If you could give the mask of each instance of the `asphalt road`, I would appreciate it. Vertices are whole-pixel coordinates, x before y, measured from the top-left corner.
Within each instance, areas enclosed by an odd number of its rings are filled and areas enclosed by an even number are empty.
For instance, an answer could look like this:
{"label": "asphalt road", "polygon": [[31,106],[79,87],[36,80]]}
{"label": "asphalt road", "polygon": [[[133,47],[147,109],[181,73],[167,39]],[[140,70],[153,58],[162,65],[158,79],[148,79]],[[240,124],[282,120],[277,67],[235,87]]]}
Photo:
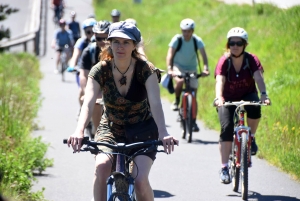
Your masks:
{"label": "asphalt road", "polygon": [[[62,84],[60,76],[53,73],[55,65],[55,51],[50,48],[49,44],[52,39],[54,30],[54,26],[51,20],[52,14],[52,10],[48,8],[47,42],[48,40],[47,53],[45,56],[40,58],[41,70],[44,76],[40,83],[42,94],[43,102],[37,118],[37,123],[42,129],[33,133],[34,136],[42,136],[44,142],[51,143],[46,157],[54,158],[54,166],[46,170],[43,175],[37,177],[38,181],[33,187],[33,191],[41,190],[45,186],[44,196],[47,200],[56,201],[87,201],[92,199],[92,182],[94,167],[94,159],[92,155],[88,153],[73,154],[71,149],[62,144],[62,139],[67,137],[75,130],[76,122],[75,118],[79,107],[77,101],[77,88],[74,75],[70,74],[66,76],[66,82]],[[218,172],[220,167],[220,161],[218,147],[218,132],[213,130],[206,129],[202,122],[198,121],[201,131],[195,134],[193,143],[189,144],[184,140],[180,139],[180,127],[176,120],[177,114],[169,109],[170,105],[168,101],[162,100],[166,123],[169,132],[180,140],[180,146],[176,148],[175,152],[170,155],[159,153],[151,171],[150,180],[155,196],[155,200],[190,201],[230,201],[241,200],[241,194],[232,192],[231,185],[224,185],[219,182]],[[253,157],[253,166],[249,171],[249,200],[262,201],[300,201],[300,184],[294,181],[286,174],[271,166],[266,161]],[[92,13],[91,0],[69,0],[68,3],[67,13],[73,9],[77,12],[78,20],[83,21],[88,14]],[[19,0],[10,0],[10,2],[19,2]]]}

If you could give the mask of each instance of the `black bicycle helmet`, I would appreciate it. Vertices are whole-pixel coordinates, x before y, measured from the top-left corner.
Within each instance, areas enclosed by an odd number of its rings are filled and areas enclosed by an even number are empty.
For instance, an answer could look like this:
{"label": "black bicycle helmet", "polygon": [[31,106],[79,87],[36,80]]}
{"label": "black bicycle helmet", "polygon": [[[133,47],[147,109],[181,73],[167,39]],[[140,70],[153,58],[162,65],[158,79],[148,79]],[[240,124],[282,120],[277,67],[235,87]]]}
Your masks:
{"label": "black bicycle helmet", "polygon": [[110,22],[106,20],[104,20],[97,22],[93,27],[93,32],[95,33],[102,34],[100,33],[108,34],[109,30],[109,28],[111,24]]}

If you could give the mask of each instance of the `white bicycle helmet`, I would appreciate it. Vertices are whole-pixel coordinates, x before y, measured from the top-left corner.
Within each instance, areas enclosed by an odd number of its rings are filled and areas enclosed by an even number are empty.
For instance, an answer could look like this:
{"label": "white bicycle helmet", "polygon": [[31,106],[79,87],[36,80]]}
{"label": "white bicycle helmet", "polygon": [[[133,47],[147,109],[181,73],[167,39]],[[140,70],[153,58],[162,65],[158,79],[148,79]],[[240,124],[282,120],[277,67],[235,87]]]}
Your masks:
{"label": "white bicycle helmet", "polygon": [[124,21],[134,24],[136,27],[137,25],[137,24],[136,20],[132,18],[129,18]]}
{"label": "white bicycle helmet", "polygon": [[97,22],[96,20],[92,18],[87,18],[89,19],[84,20],[82,24],[82,28],[85,29],[88,27],[90,27],[94,26]]}
{"label": "white bicycle helmet", "polygon": [[101,21],[97,22],[98,23],[94,25],[93,28],[93,32],[96,33],[100,34],[103,33],[108,34],[109,30],[109,28],[111,24],[109,21],[105,20]]}
{"label": "white bicycle helmet", "polygon": [[227,39],[231,38],[232,37],[239,37],[243,39],[248,43],[248,35],[247,33],[243,28],[239,27],[235,27],[231,29],[230,29],[227,35]]}
{"label": "white bicycle helmet", "polygon": [[183,30],[187,30],[194,29],[195,27],[195,23],[192,19],[188,18],[184,19],[183,19],[180,24],[180,28]]}
{"label": "white bicycle helmet", "polygon": [[111,12],[111,16],[116,17],[121,15],[121,12],[119,10],[115,9],[114,8]]}

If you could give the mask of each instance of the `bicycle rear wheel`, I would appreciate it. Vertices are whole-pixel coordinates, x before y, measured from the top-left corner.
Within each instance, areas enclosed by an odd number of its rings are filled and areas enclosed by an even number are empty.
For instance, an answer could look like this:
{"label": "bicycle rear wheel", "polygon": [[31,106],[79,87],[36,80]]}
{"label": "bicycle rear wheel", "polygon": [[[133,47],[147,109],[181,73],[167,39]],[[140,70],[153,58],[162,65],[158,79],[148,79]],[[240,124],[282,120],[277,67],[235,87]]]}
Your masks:
{"label": "bicycle rear wheel", "polygon": [[191,143],[192,141],[192,130],[193,126],[192,109],[192,95],[190,94],[188,94],[186,98],[186,117],[185,121],[186,125],[185,123],[186,130],[188,134],[188,143]]}
{"label": "bicycle rear wheel", "polygon": [[238,192],[239,185],[240,173],[240,167],[237,167],[236,164],[237,157],[236,155],[236,151],[238,148],[234,140],[232,143],[232,148],[230,158],[229,164],[230,170],[230,176],[232,179],[232,184],[233,190],[234,192]]}
{"label": "bicycle rear wheel", "polygon": [[244,131],[242,134],[241,143],[241,175],[242,193],[242,198],[243,200],[247,200],[248,196],[248,150],[247,143],[248,145],[247,139],[247,135]]}

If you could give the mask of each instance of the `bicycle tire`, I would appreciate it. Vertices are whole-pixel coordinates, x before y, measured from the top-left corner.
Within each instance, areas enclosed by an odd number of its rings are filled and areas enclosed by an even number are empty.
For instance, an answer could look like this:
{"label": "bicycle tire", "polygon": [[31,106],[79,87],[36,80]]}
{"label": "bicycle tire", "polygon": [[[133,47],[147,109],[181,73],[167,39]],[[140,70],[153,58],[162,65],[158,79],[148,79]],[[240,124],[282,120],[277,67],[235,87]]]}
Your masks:
{"label": "bicycle tire", "polygon": [[248,148],[247,135],[244,131],[242,134],[241,143],[241,181],[242,189],[241,194],[242,192],[242,198],[243,200],[247,200],[248,198]]}
{"label": "bicycle tire", "polygon": [[236,154],[237,144],[236,146],[235,141],[233,141],[232,146],[232,148],[230,158],[230,165],[229,163],[230,171],[230,175],[232,179],[232,184],[233,190],[234,192],[238,192],[240,176],[240,168],[236,166],[236,162],[237,158]]}
{"label": "bicycle tire", "polygon": [[192,95],[190,94],[187,95],[186,108],[186,126],[187,130],[186,128],[188,135],[188,143],[191,143],[192,141],[192,130],[193,126],[192,109]]}
{"label": "bicycle tire", "polygon": [[110,201],[131,201],[131,200],[128,194],[128,183],[125,176],[120,174],[118,174],[114,175],[113,191],[111,196],[109,200]]}

